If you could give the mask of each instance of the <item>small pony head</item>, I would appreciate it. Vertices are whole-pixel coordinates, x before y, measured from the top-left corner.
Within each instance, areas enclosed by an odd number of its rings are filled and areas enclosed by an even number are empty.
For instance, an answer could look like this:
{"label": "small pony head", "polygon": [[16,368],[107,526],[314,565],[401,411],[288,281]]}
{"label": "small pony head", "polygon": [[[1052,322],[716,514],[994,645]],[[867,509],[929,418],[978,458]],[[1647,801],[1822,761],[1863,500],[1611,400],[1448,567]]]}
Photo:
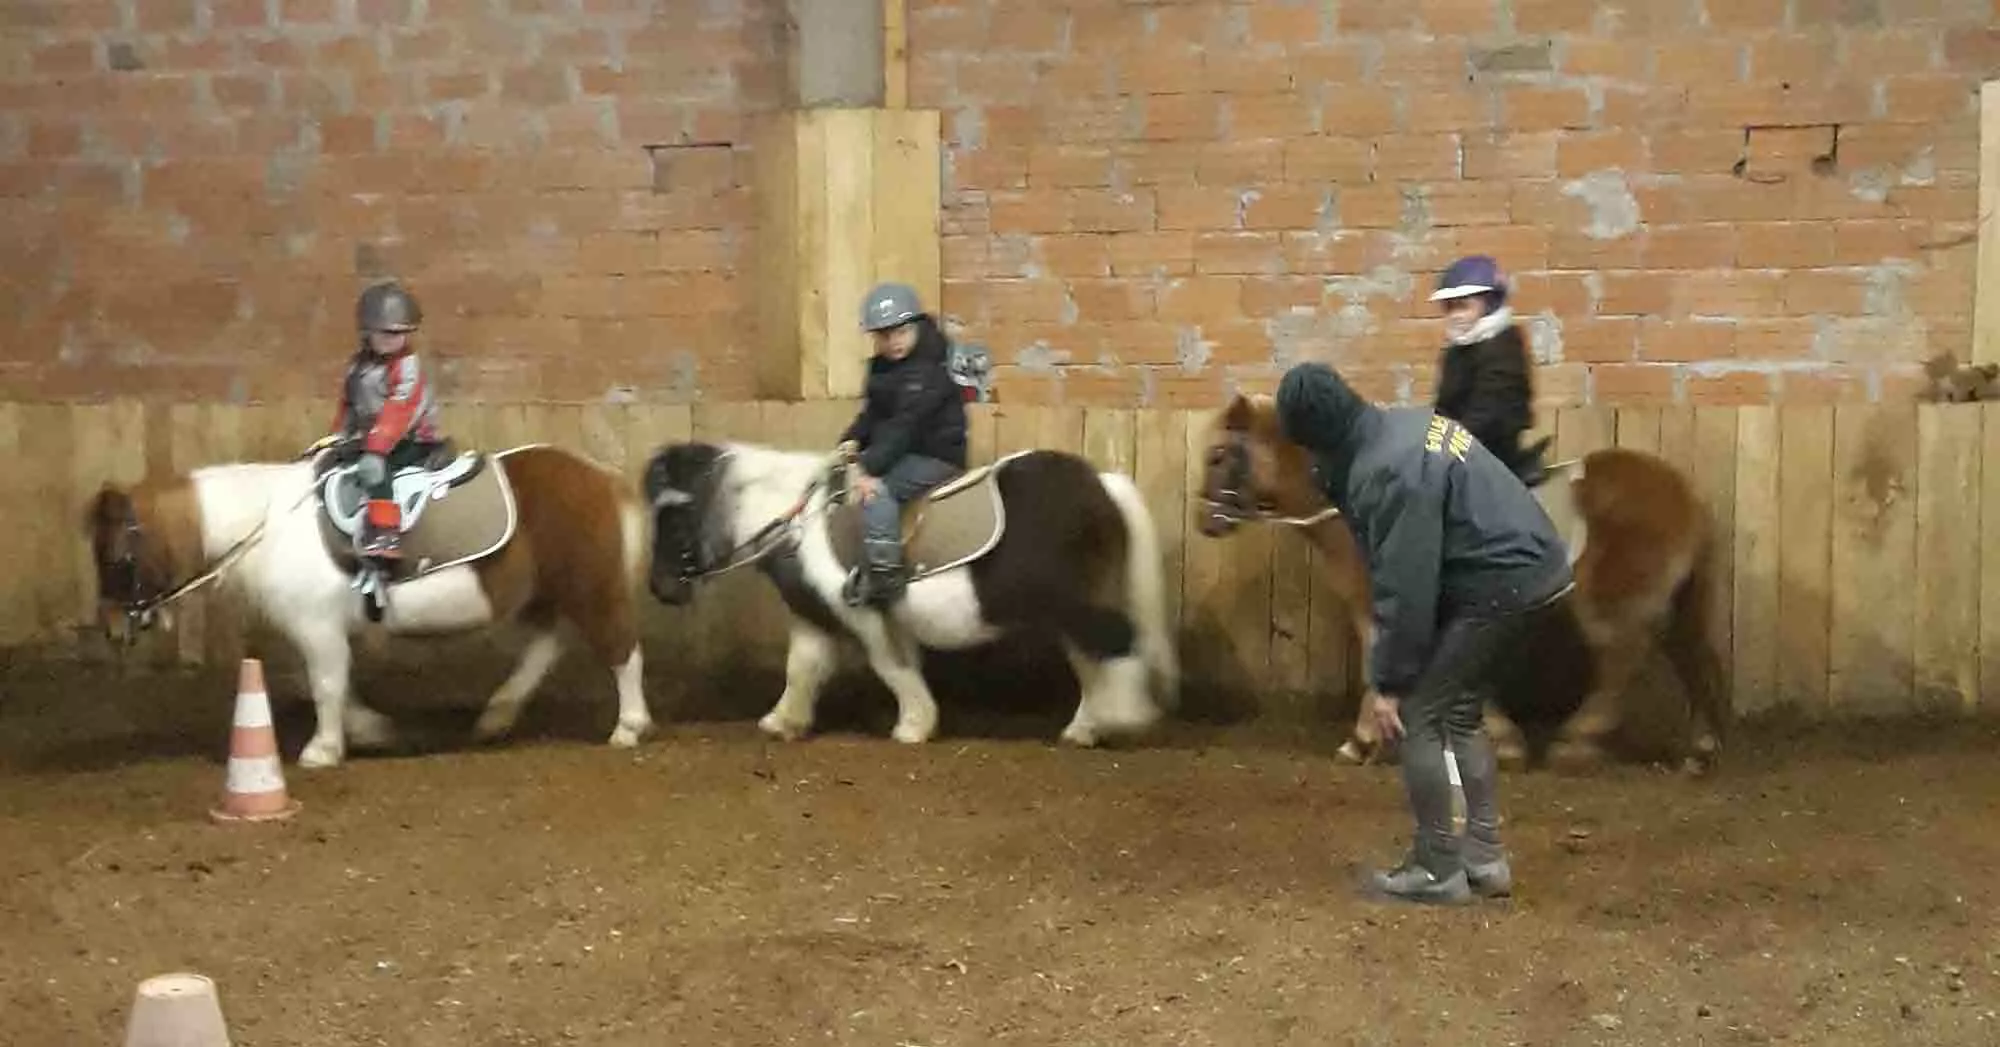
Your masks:
{"label": "small pony head", "polygon": [[695,582],[706,570],[706,523],[721,486],[725,466],[723,449],[696,441],[667,445],[649,460],[643,483],[643,493],[654,514],[655,526],[648,581],[649,590],[663,605],[682,606],[692,602]]}
{"label": "small pony head", "polygon": [[177,549],[183,538],[162,509],[165,502],[154,490],[129,491],[107,482],[88,504],[84,524],[91,546],[98,593],[98,621],[107,638],[128,645],[136,642],[138,633],[152,625],[155,604],[176,586]]}
{"label": "small pony head", "polygon": [[1198,528],[1203,535],[1212,538],[1230,534],[1241,524],[1278,514],[1308,514],[1324,503],[1313,482],[1309,454],[1285,436],[1276,415],[1275,402],[1271,396],[1237,394],[1210,424],[1206,445],[1201,495],[1205,508]]}

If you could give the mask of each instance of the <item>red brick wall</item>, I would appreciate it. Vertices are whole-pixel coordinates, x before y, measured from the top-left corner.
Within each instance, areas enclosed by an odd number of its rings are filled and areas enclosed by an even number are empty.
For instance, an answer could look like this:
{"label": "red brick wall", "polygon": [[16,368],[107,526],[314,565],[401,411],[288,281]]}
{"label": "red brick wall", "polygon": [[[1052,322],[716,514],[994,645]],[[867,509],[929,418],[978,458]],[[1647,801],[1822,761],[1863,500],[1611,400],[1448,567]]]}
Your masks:
{"label": "red brick wall", "polygon": [[1441,335],[1426,298],[1438,269],[1462,252],[1492,251],[1518,276],[1516,304],[1545,362],[1540,386],[1545,402],[1724,403],[1908,396],[1917,362],[1938,351],[1967,352],[1972,301],[1979,80],[2000,74],[2000,4],[1981,0],[910,0],[912,104],[943,108],[947,131],[946,310],[997,353],[1003,399],[1156,404],[1212,403],[1230,387],[1267,385],[1289,360],[1335,360],[1380,397],[1426,399]]}
{"label": "red brick wall", "polygon": [[6,0],[0,7],[0,396],[15,397],[153,393],[202,397],[327,395],[353,342],[353,301],[368,274],[396,274],[419,294],[430,320],[420,343],[438,362],[450,395],[673,398],[748,395],[754,385],[754,310],[737,272],[750,256],[753,215],[742,129],[747,112],[776,102],[781,80],[779,24],[762,0],[655,3],[650,0]]}

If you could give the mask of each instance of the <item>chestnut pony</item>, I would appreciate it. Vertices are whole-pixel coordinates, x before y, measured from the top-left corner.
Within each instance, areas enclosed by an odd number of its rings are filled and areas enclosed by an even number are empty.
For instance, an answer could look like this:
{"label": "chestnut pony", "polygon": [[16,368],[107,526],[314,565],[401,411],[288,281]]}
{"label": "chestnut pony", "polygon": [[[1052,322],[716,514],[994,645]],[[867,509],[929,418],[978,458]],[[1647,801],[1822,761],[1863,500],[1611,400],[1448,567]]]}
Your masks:
{"label": "chestnut pony", "polygon": [[[1719,660],[1708,643],[1709,592],[1714,583],[1714,521],[1686,478],[1663,459],[1633,449],[1602,449],[1557,467],[1535,493],[1568,540],[1577,586],[1567,605],[1589,653],[1588,690],[1560,728],[1549,754],[1551,761],[1578,768],[1601,761],[1607,741],[1622,723],[1622,697],[1653,642],[1660,642],[1689,699],[1689,735],[1680,746],[1684,770],[1703,773],[1718,759],[1729,716]],[[1219,539],[1249,521],[1301,527],[1321,555],[1326,580],[1347,609],[1364,665],[1374,639],[1366,563],[1350,532],[1312,478],[1310,453],[1283,435],[1271,396],[1237,396],[1213,418],[1206,438],[1201,534]],[[1381,743],[1364,703],[1340,758],[1357,764],[1372,759]],[[1502,760],[1517,766],[1526,758],[1516,729],[1488,708],[1487,722]]]}
{"label": "chestnut pony", "polygon": [[[571,624],[616,682],[619,710],[611,746],[635,747],[654,727],[643,693],[636,603],[646,561],[649,515],[619,474],[560,448],[532,445],[492,453],[468,452],[442,465],[412,466],[396,473],[411,562],[384,585],[379,626],[398,636],[458,634],[510,622],[529,633],[512,674],[493,692],[474,730],[482,740],[506,733],[562,651],[561,624]],[[100,619],[109,634],[123,618],[125,641],[184,596],[217,579],[231,585],[303,655],[317,712],[316,730],[298,758],[302,768],[333,767],[343,761],[349,744],[382,745],[391,741],[391,723],[350,695],[351,637],[378,616],[363,605],[351,537],[358,511],[351,465],[335,468],[324,450],[289,462],[219,464],[146,480],[130,490],[107,483],[91,501],[86,518],[98,583]]]}

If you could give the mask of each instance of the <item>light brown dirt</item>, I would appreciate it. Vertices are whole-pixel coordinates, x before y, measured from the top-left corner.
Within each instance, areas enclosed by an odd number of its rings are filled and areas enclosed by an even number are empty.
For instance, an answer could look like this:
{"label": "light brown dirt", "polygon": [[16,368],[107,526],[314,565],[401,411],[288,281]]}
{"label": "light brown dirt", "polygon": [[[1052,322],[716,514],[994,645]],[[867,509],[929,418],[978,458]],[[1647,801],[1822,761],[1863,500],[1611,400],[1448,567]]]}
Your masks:
{"label": "light brown dirt", "polygon": [[[1185,723],[1143,750],[1080,752],[1051,746],[1062,711],[947,722],[954,734],[922,749],[887,741],[885,710],[798,744],[767,743],[745,721],[676,722],[634,756],[601,745],[611,717],[607,685],[584,678],[544,700],[511,744],[479,750],[462,739],[479,691],[468,682],[400,702],[388,674],[361,681],[431,737],[417,754],[363,757],[334,772],[287,771],[303,812],[285,825],[216,827],[203,814],[219,789],[233,679],[18,662],[0,673],[0,1044],[116,1043],[135,982],[165,969],[195,969],[216,978],[239,1046],[339,1045],[976,1044],[1967,1044],[2000,1042],[2000,946],[1989,882],[2000,861],[2000,734],[1991,723],[1877,733],[1769,731],[1739,737],[1723,774],[1703,784],[1635,767],[1588,779],[1514,775],[1502,786],[1520,889],[1517,899],[1447,912],[1379,906],[1353,894],[1360,869],[1395,855],[1407,832],[1394,770],[1340,768],[1325,755],[1337,738]],[[296,676],[272,674],[288,759],[308,731]]]}

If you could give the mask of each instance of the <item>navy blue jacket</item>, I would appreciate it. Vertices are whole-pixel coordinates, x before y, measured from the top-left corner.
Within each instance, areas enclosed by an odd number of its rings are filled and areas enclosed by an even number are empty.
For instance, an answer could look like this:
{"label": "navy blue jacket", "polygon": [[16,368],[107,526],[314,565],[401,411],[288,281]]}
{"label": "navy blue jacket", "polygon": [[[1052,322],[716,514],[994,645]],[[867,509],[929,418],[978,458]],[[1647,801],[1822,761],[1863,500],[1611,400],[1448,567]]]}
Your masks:
{"label": "navy blue jacket", "polygon": [[926,332],[912,351],[898,362],[877,355],[870,358],[863,408],[841,437],[842,442],[852,440],[861,446],[860,464],[869,475],[881,477],[907,454],[915,453],[944,461],[963,470],[968,460],[968,424],[961,387],[952,379],[947,364],[947,343],[940,333]]}
{"label": "navy blue jacket", "polygon": [[1349,527],[1368,564],[1377,634],[1368,671],[1372,688],[1383,695],[1399,697],[1411,693],[1430,662],[1442,622],[1460,615],[1497,615],[1527,610],[1571,583],[1567,552],[1552,522],[1524,483],[1460,424],[1426,408],[1378,408],[1366,402],[1324,364],[1300,364],[1285,374],[1276,396],[1280,420],[1289,438],[1312,452],[1319,481]]}

